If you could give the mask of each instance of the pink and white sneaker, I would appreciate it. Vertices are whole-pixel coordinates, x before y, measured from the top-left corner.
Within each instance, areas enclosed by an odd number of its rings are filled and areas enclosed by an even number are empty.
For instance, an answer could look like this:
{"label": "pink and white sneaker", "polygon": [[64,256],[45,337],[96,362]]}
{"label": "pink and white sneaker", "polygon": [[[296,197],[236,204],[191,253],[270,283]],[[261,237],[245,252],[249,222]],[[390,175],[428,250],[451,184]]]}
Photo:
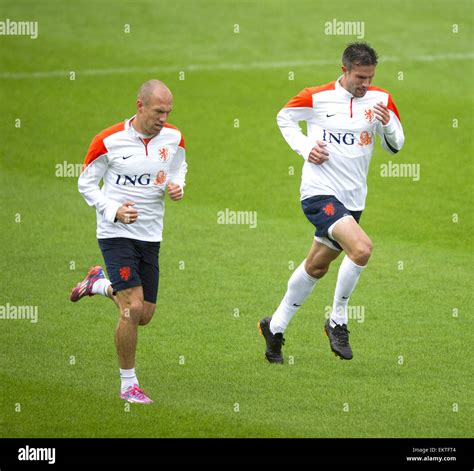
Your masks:
{"label": "pink and white sneaker", "polygon": [[137,384],[133,384],[135,385],[129,387],[125,390],[120,392],[120,398],[131,403],[151,404],[155,401],[151,400]]}
{"label": "pink and white sneaker", "polygon": [[103,268],[100,266],[95,266],[90,268],[88,273],[85,279],[74,287],[71,292],[70,299],[72,302],[76,302],[83,297],[87,295],[93,297],[92,288],[95,282],[106,277]]}

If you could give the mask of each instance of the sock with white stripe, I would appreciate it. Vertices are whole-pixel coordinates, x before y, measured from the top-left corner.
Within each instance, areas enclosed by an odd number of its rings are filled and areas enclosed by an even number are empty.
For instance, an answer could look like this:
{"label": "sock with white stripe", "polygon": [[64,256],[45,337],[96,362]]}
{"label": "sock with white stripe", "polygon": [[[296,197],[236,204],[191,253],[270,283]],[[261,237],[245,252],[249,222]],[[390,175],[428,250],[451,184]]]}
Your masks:
{"label": "sock with white stripe", "polygon": [[330,317],[331,321],[331,325],[333,328],[336,324],[343,325],[348,323],[347,306],[351,295],[356,286],[360,276],[365,267],[356,264],[346,255],[341,263],[338,274],[334,297],[333,308]]}
{"label": "sock with white stripe", "polygon": [[305,259],[294,271],[288,282],[288,289],[282,301],[272,317],[270,325],[270,331],[274,334],[279,333],[283,333],[289,323],[296,312],[310,294],[315,286],[317,279],[310,276],[304,269]]}

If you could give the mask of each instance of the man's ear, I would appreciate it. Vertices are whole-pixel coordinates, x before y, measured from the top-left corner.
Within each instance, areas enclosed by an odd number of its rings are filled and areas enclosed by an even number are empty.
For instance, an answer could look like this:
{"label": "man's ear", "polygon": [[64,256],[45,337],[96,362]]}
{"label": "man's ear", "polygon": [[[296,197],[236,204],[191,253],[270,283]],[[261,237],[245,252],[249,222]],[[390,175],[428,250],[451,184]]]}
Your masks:
{"label": "man's ear", "polygon": [[342,71],[345,75],[346,73],[347,71],[348,73],[348,68],[347,70],[346,66],[343,65],[341,68]]}

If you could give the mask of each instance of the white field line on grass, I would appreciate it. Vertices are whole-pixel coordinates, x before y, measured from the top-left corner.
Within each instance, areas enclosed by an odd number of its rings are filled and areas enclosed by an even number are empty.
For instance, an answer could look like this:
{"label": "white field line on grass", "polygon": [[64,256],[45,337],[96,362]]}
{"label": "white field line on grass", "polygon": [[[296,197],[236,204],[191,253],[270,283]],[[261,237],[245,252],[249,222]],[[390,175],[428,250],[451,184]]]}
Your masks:
{"label": "white field line on grass", "polygon": [[[176,66],[136,67],[123,67],[99,69],[67,70],[40,71],[26,72],[0,72],[0,79],[5,80],[15,80],[39,78],[69,77],[71,72],[75,72],[75,77],[129,74],[142,73],[152,73],[163,72],[161,73],[212,71],[252,70],[259,69],[263,70],[272,69],[282,69],[294,67],[329,65],[339,64],[337,60],[321,60],[301,60],[262,62],[239,63],[201,64],[191,64],[180,67]],[[474,59],[474,53],[469,52],[467,53],[446,53],[434,55],[422,55],[402,57],[392,56],[385,56],[380,59],[378,63],[391,62],[424,62],[445,61],[468,60]]]}

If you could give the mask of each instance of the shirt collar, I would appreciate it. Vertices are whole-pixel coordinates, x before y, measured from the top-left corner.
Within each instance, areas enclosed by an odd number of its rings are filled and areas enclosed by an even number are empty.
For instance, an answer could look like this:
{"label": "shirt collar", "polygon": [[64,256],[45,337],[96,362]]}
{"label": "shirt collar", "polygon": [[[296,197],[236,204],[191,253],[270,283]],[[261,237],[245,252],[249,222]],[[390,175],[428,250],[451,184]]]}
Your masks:
{"label": "shirt collar", "polygon": [[135,137],[143,139],[149,139],[156,136],[147,136],[142,134],[135,130],[135,129],[132,124],[132,122],[136,116],[137,115],[135,115],[125,121],[125,130]]}
{"label": "shirt collar", "polygon": [[339,76],[341,77],[338,77],[335,83],[335,91],[343,97],[347,98],[348,99],[353,98],[355,97],[340,84],[340,80],[342,79],[343,75]]}
{"label": "shirt collar", "polygon": [[133,133],[134,129],[131,125],[131,123],[135,117],[137,115],[135,115],[130,118],[126,120],[125,121],[125,130],[130,132],[131,130]]}

